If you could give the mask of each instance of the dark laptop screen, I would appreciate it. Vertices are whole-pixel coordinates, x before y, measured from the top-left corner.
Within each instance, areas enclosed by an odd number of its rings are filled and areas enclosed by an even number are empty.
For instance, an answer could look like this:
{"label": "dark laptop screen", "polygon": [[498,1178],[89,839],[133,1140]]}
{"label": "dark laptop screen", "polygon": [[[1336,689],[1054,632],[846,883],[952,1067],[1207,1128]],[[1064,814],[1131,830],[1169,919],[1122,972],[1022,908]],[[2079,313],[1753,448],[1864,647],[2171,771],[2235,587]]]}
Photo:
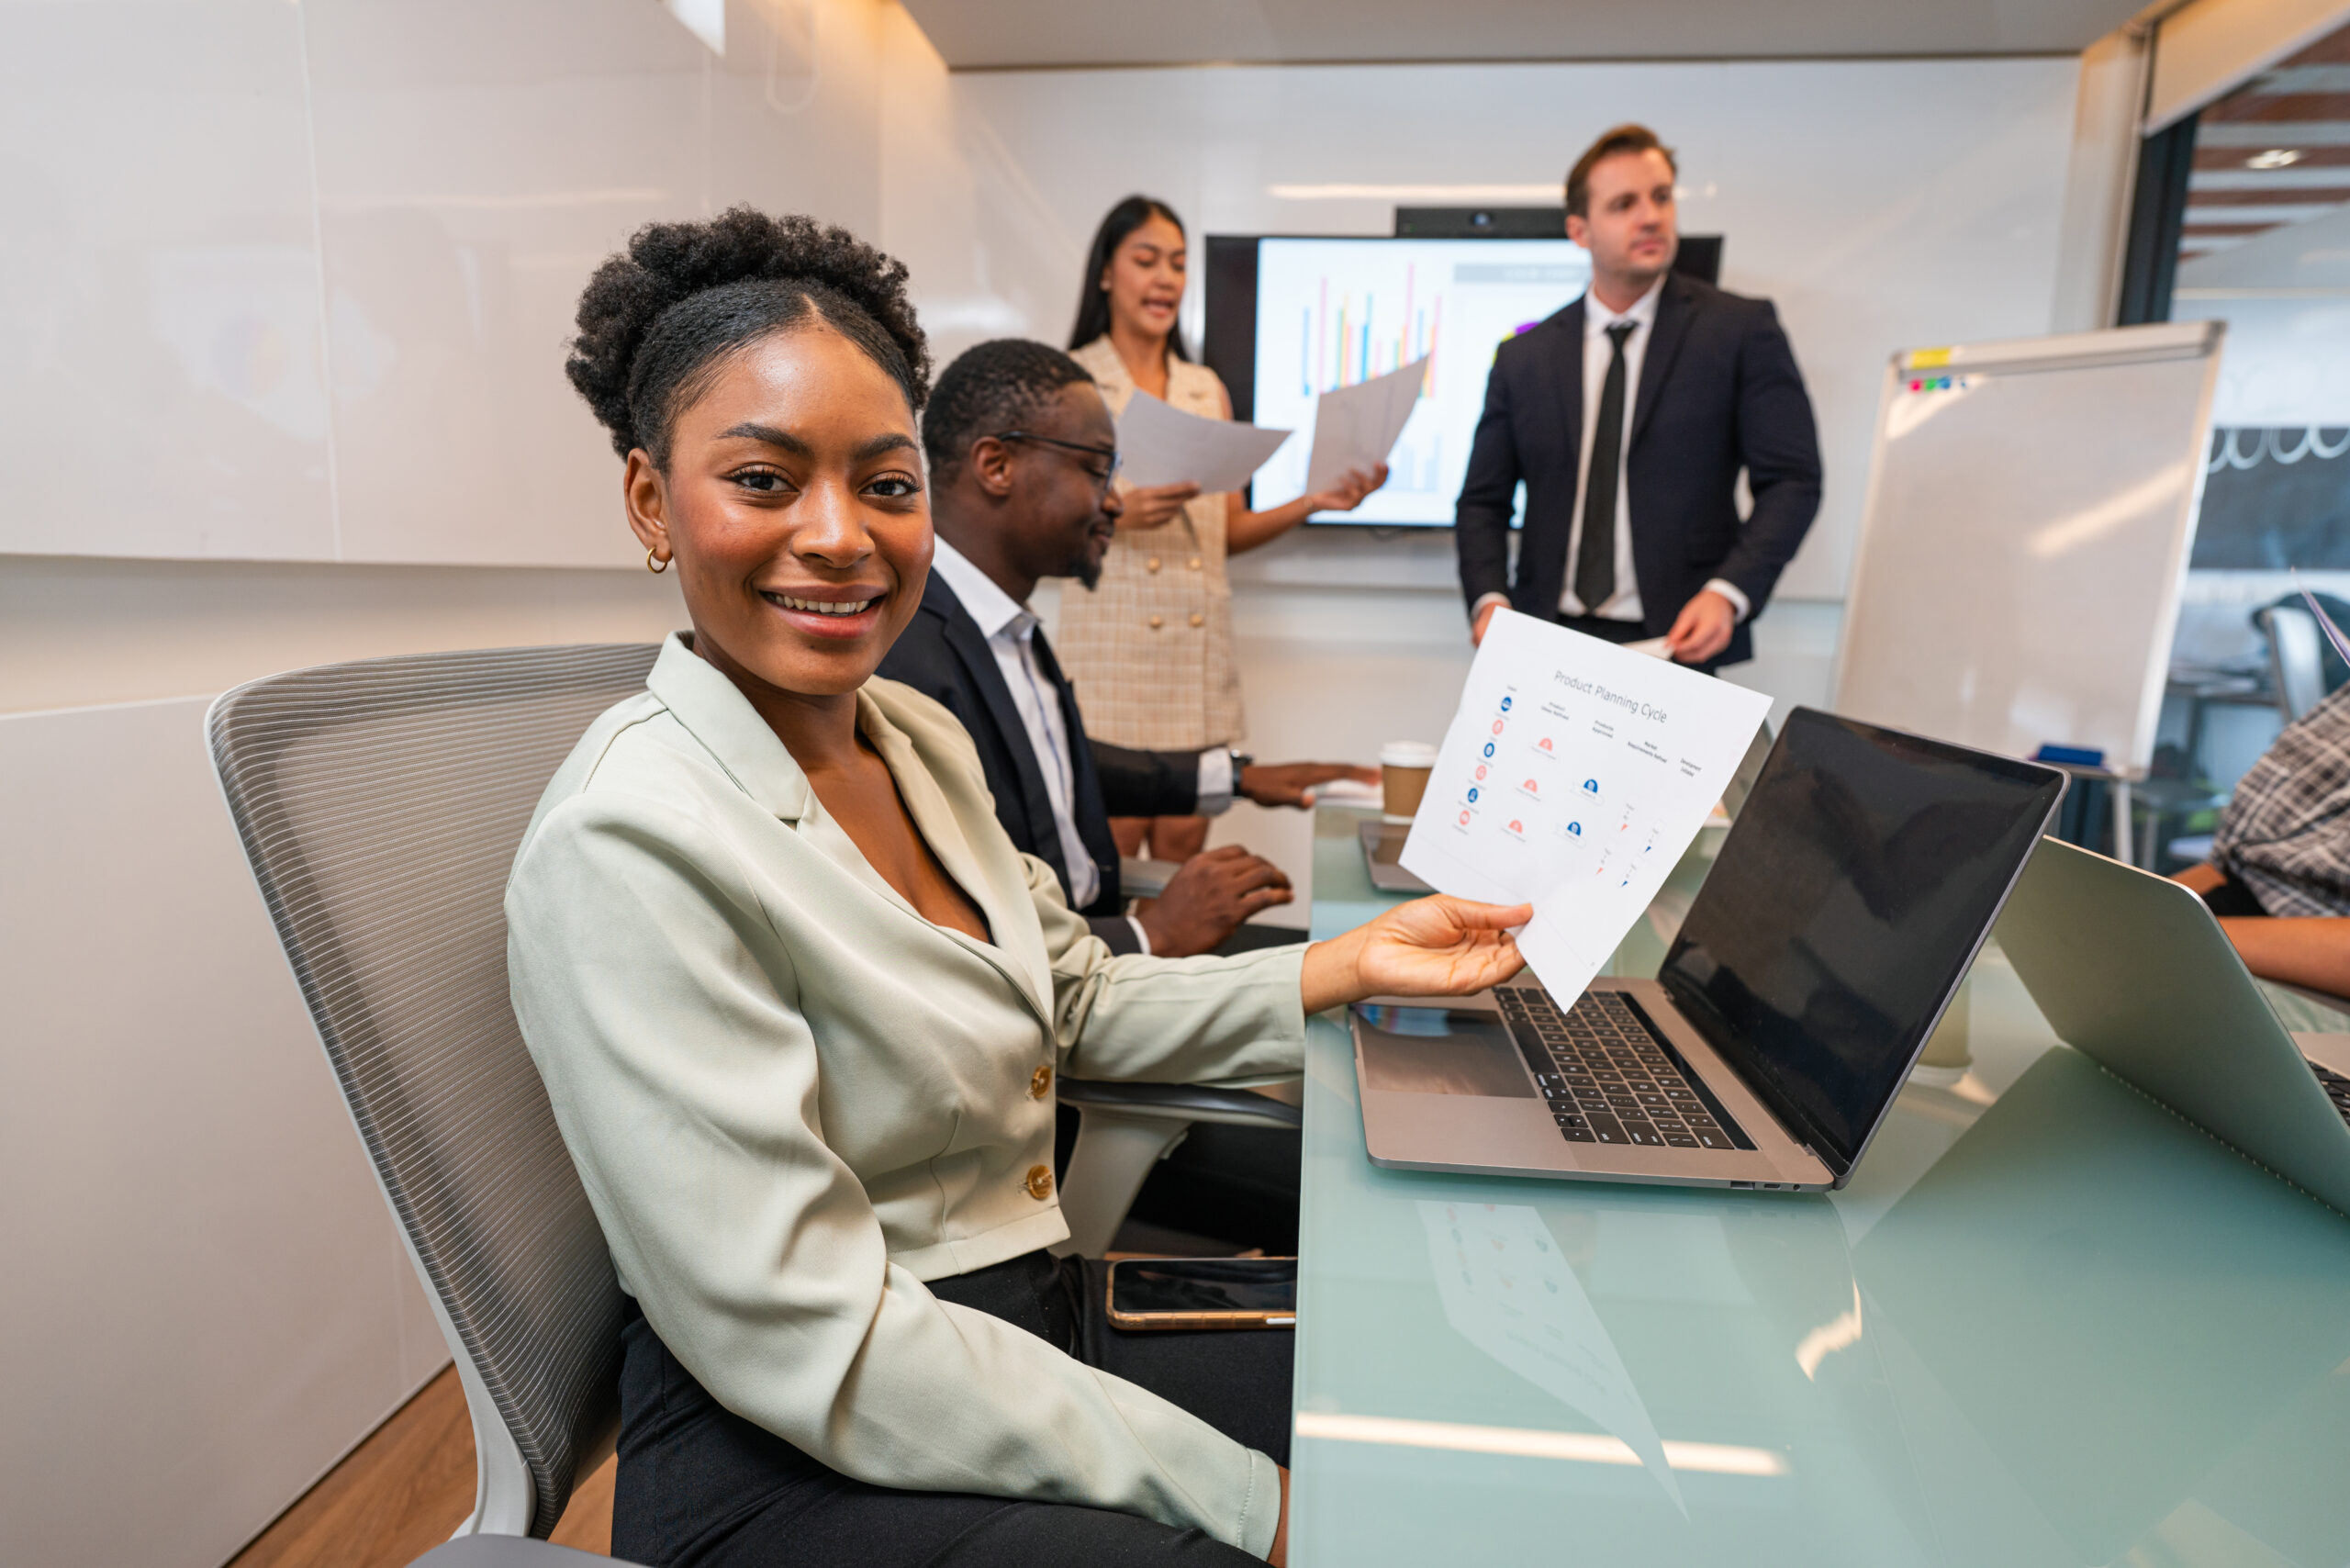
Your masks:
{"label": "dark laptop screen", "polygon": [[1798,708],[1763,767],[1660,974],[1684,1013],[1782,1118],[1841,1176],[1850,1169],[1922,1046],[1930,1025],[1967,966],[2063,791],[2058,772]]}

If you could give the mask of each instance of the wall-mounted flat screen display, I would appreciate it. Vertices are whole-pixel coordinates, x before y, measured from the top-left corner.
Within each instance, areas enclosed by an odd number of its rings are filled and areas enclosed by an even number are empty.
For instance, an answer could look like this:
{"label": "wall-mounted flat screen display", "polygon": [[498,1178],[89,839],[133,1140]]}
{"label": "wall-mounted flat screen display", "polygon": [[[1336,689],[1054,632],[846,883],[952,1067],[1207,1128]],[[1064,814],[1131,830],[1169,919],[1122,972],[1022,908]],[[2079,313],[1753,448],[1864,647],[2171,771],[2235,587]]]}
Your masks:
{"label": "wall-mounted flat screen display", "polygon": [[1302,495],[1311,451],[1315,402],[1321,392],[1383,375],[1427,356],[1420,400],[1390,457],[1390,482],[1352,513],[1317,513],[1311,521],[1380,526],[1450,526],[1496,347],[1577,298],[1589,280],[1588,252],[1564,239],[1486,239],[1210,237],[1205,360],[1224,379],[1234,399],[1236,417],[1297,431],[1253,480],[1250,504],[1263,510]]}

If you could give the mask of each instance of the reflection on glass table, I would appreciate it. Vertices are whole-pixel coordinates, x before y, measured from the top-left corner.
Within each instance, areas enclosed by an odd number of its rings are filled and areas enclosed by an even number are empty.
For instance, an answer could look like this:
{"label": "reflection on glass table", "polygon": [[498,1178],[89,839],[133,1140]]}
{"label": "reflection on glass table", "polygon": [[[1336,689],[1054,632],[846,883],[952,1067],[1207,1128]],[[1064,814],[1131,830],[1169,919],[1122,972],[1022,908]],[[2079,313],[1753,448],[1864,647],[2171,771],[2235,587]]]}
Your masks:
{"label": "reflection on glass table", "polygon": [[[2350,1432],[2350,1223],[2212,1142],[2056,1042],[1995,948],[1976,965],[1953,1038],[1940,1039],[1849,1188],[1833,1195],[1736,1194],[1376,1170],[1366,1159],[1345,1030],[1317,1019],[1309,1034],[1292,1561],[1311,1565],[1499,1562],[1996,1565],[2337,1563],[2350,1558],[2350,1496],[2333,1478]],[[1316,931],[1334,930],[1379,900],[1363,879],[1350,817],[1324,812],[1315,864]]]}

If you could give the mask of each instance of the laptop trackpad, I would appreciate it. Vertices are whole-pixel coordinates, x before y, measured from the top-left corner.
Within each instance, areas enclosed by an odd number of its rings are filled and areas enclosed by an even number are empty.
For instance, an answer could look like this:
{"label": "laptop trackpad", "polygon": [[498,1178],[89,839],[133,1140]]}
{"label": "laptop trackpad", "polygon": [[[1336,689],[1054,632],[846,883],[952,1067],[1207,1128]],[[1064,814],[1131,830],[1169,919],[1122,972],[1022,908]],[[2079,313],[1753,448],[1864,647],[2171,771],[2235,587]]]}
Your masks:
{"label": "laptop trackpad", "polygon": [[1515,1044],[1493,1014],[1427,1008],[1359,1006],[1357,1036],[1366,1087],[1379,1091],[1529,1099],[1538,1097]]}

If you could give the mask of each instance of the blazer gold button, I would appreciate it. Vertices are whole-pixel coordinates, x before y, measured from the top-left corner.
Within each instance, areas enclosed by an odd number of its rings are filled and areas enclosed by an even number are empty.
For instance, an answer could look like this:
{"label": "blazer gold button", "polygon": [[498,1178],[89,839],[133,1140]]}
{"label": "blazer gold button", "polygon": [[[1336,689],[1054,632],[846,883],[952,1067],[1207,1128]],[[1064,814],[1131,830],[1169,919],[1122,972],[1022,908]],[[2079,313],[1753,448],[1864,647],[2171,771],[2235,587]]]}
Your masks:
{"label": "blazer gold button", "polygon": [[1187,560],[1187,568],[1195,571],[1202,569],[1203,562],[1201,557],[1195,555]]}
{"label": "blazer gold button", "polygon": [[1189,622],[1192,627],[1197,628],[1203,626],[1204,622],[1204,615],[1199,612],[1193,612],[1189,618]]}
{"label": "blazer gold button", "polygon": [[1163,626],[1163,617],[1156,613],[1148,617],[1147,623],[1150,629],[1157,630]]}
{"label": "blazer gold button", "polygon": [[1052,1193],[1053,1177],[1051,1170],[1046,1165],[1040,1164],[1030,1168],[1024,1185],[1031,1197],[1040,1202],[1048,1199]]}
{"label": "blazer gold button", "polygon": [[1052,1084],[1053,1070],[1050,1066],[1038,1066],[1032,1075],[1029,1087],[1029,1094],[1032,1099],[1042,1100],[1048,1092]]}
{"label": "blazer gold button", "polygon": [[1160,571],[1161,562],[1158,557],[1150,557],[1146,560],[1146,567],[1148,572],[1155,573]]}

